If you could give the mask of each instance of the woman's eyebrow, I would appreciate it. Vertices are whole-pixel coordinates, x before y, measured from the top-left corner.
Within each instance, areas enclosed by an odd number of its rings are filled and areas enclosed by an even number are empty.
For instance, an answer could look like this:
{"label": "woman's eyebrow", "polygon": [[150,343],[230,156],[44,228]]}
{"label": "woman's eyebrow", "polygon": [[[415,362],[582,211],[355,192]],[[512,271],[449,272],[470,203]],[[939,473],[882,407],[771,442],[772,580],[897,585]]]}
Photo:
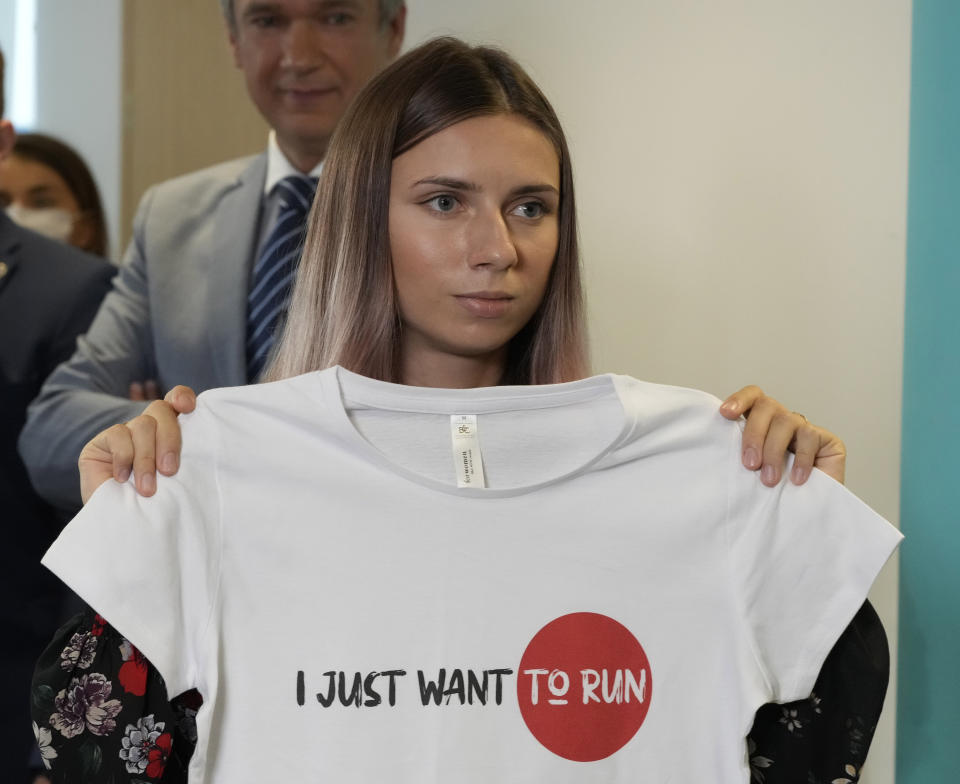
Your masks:
{"label": "woman's eyebrow", "polygon": [[[475,183],[451,177],[432,176],[415,181],[411,187],[416,187],[422,185],[436,185],[456,190],[478,192],[483,189]],[[535,183],[517,187],[511,191],[511,195],[521,195],[537,193],[552,193],[559,196],[559,191],[554,185],[547,183]]]}
{"label": "woman's eyebrow", "polygon": [[456,190],[469,191],[479,191],[482,189],[477,184],[455,178],[439,176],[433,176],[418,180],[410,187],[415,187],[426,184],[432,185],[436,185]]}
{"label": "woman's eyebrow", "polygon": [[512,195],[522,195],[538,193],[551,193],[559,197],[559,191],[555,186],[548,183],[544,183],[540,184],[532,184],[518,187],[511,192]]}
{"label": "woman's eyebrow", "polygon": [[54,186],[44,183],[36,185],[30,187],[27,192],[29,195],[33,197],[46,195],[55,191]]}

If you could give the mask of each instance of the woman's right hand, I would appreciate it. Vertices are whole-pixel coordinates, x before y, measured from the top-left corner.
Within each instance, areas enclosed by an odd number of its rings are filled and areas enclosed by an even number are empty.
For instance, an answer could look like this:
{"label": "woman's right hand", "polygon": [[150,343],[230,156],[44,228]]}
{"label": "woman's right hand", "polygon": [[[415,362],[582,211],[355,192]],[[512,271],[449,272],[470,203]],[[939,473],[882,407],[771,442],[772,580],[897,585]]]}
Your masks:
{"label": "woman's right hand", "polygon": [[100,433],[85,445],[78,460],[80,474],[82,503],[86,503],[96,489],[111,477],[121,483],[127,481],[132,469],[137,490],[142,496],[151,496],[156,490],[156,470],[167,476],[175,474],[179,466],[181,442],[178,414],[192,412],[196,404],[196,393],[187,386],[176,386],[167,393],[164,399],[151,402],[142,414],[123,424],[114,425]]}

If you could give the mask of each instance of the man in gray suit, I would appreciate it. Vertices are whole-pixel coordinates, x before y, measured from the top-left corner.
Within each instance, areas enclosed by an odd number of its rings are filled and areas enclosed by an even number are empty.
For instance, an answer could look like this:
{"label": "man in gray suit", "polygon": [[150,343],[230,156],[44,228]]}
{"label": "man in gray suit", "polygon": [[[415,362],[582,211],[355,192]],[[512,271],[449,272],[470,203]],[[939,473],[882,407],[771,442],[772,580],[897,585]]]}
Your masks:
{"label": "man in gray suit", "polygon": [[[285,209],[284,179],[291,175],[316,175],[335,126],[353,97],[371,77],[394,58],[402,45],[406,10],[403,0],[221,0],[235,63],[243,71],[249,95],[272,128],[267,150],[256,157],[232,161],[154,186],[143,197],[134,222],[134,233],[118,278],[74,356],[53,373],[34,402],[20,440],[20,450],[36,489],[53,504],[69,512],[81,505],[76,460],[84,444],[97,432],[142,413],[148,402],[130,400],[130,386],[154,378],[162,391],[180,383],[199,391],[257,380],[251,368],[251,333],[268,333],[277,323],[251,324],[256,315],[268,315],[274,304],[252,300],[261,288],[256,277]],[[152,491],[153,475],[147,473],[143,490]],[[270,346],[256,345],[261,354]]]}

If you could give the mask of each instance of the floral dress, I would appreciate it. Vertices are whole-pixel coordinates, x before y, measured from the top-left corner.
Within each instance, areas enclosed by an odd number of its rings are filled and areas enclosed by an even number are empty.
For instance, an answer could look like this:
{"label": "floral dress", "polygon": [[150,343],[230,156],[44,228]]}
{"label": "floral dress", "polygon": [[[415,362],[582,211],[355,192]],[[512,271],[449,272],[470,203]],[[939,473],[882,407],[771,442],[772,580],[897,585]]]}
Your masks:
{"label": "floral dress", "polygon": [[[203,700],[195,690],[169,701],[162,677],[132,644],[91,610],[76,617],[60,629],[37,663],[32,690],[33,726],[46,774],[56,784],[180,784],[187,781],[187,766],[196,744],[196,713]],[[827,657],[810,698],[782,705],[770,704],[759,709],[747,743],[752,784],[851,784],[857,782],[881,712],[889,675],[889,654],[883,626],[869,602],[865,603]]]}
{"label": "floral dress", "polygon": [[34,675],[31,706],[33,727],[46,775],[56,783],[133,784],[152,782],[187,782],[186,770],[196,742],[195,714],[203,701],[195,690],[169,701],[162,677],[130,642],[91,610],[75,617],[60,629],[39,660]]}

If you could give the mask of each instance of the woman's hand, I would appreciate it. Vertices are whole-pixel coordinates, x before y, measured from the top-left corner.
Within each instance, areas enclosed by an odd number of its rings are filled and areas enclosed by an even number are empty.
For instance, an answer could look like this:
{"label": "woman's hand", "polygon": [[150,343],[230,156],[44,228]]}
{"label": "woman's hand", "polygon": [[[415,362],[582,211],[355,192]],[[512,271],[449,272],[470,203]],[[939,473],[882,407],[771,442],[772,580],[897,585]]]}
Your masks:
{"label": "woman's hand", "polygon": [[742,415],[747,419],[742,441],[742,463],[750,470],[760,470],[763,484],[773,486],[779,483],[787,450],[796,454],[790,478],[794,484],[801,485],[807,480],[813,467],[820,469],[839,482],[844,482],[846,450],[844,443],[833,433],[812,424],[801,414],[789,410],[777,401],[763,393],[759,387],[752,385],[743,388],[726,399],[719,410],[724,417],[733,420]]}
{"label": "woman's hand", "polygon": [[81,480],[81,497],[84,504],[101,484],[111,478],[124,483],[133,470],[137,491],[142,495],[150,497],[156,490],[156,469],[165,475],[173,475],[178,469],[181,444],[178,414],[192,412],[196,403],[196,395],[190,387],[176,386],[168,392],[164,399],[151,402],[142,414],[124,424],[117,424],[101,432],[84,446],[78,461]]}

